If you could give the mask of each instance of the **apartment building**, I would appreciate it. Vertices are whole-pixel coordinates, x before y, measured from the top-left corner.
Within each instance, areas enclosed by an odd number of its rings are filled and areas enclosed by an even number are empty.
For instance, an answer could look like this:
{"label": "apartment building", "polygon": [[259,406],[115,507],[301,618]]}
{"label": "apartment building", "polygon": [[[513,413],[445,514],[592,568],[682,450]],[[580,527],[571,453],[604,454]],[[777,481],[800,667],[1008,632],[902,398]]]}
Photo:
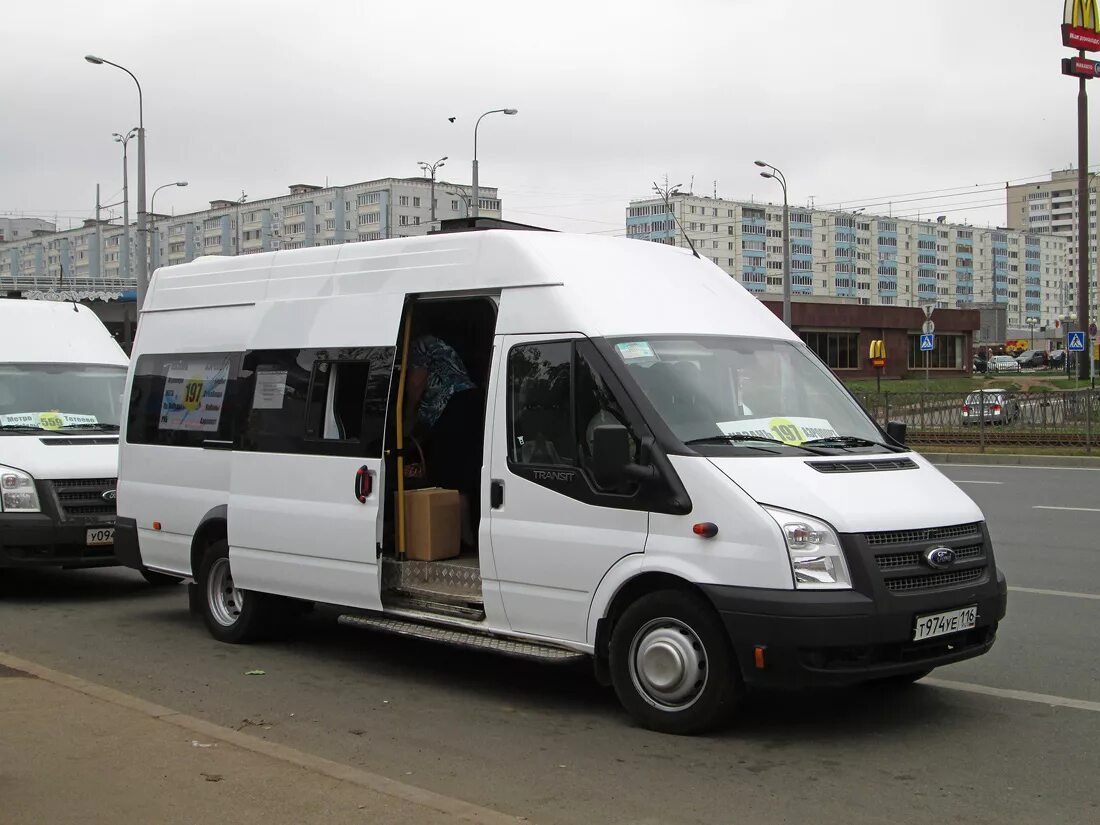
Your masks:
{"label": "apartment building", "polygon": [[55,224],[47,220],[35,218],[22,218],[0,217],[0,243],[30,238],[38,234],[56,232]]}
{"label": "apartment building", "polygon": [[[980,303],[1005,305],[1009,325],[1023,327],[1030,316],[1046,326],[1065,313],[1069,304],[1065,284],[1071,273],[1067,260],[1068,241],[1062,236],[1046,233],[977,227],[937,220],[913,220],[845,211],[790,207],[790,247],[791,291],[797,300],[830,300],[856,304],[913,307],[933,304],[939,308],[970,308]],[[631,201],[626,210],[627,237],[685,246],[685,234],[698,250],[763,300],[777,300],[783,289],[783,225],[781,205],[720,199],[690,194],[676,194],[666,204],[660,197]]]}
{"label": "apartment building", "polygon": [[[1053,172],[1048,181],[1015,185],[1006,187],[1007,224],[1013,229],[1035,233],[1050,233],[1067,239],[1067,277],[1065,281],[1064,315],[1076,317],[1078,286],[1077,274],[1078,260],[1078,192],[1077,169],[1070,168]],[[1097,201],[1100,190],[1100,177],[1090,172],[1088,177],[1090,260],[1089,270],[1091,318],[1097,318]]]}
{"label": "apartment building", "polygon": [[[432,184],[428,178],[388,178],[340,186],[292,185],[286,195],[258,200],[213,200],[207,210],[177,216],[151,215],[150,256],[152,267],[186,262],[203,255],[233,255],[384,239],[425,234],[432,228]],[[131,226],[128,245],[123,227],[107,221],[86,220],[81,228],[35,235],[0,243],[0,294],[19,294],[29,298],[69,297],[93,300],[115,300],[135,290],[136,227]],[[436,221],[468,216],[472,198],[472,187],[437,180],[434,188]],[[496,188],[481,186],[479,190],[480,213],[486,217],[501,218],[501,203]]]}

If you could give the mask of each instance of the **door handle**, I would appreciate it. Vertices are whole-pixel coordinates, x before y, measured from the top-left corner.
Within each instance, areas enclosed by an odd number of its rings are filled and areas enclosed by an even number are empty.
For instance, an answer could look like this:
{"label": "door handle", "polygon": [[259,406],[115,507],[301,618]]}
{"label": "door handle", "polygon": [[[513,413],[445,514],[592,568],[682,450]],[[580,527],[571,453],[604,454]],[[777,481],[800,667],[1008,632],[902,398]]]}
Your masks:
{"label": "door handle", "polygon": [[490,501],[491,509],[499,509],[504,504],[504,485],[502,481],[496,480],[492,480],[490,487]]}
{"label": "door handle", "polygon": [[360,503],[366,503],[367,499],[371,494],[373,485],[373,479],[368,467],[365,465],[356,470],[354,489],[355,496]]}

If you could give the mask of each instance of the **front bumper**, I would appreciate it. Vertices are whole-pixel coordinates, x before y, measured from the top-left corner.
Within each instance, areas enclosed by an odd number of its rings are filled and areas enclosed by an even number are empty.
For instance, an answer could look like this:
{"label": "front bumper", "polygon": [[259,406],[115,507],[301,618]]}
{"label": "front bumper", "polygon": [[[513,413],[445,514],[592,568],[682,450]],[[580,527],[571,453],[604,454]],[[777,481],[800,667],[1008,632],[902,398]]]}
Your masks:
{"label": "front bumper", "polygon": [[[958,582],[922,588],[922,575],[931,584],[934,571],[902,565],[897,559],[932,544],[954,545],[961,551],[978,536],[941,541],[920,539],[890,546],[870,544],[865,536],[842,536],[849,567],[854,577],[852,591],[780,591],[717,585],[700,585],[719,613],[728,632],[745,681],[750,685],[786,688],[845,685],[929,669],[981,655],[993,646],[998,625],[1006,613],[1007,587],[1003,574],[996,568],[987,531],[980,525],[981,549],[959,565]],[[913,638],[917,615],[933,614],[977,604],[977,620],[975,628],[914,643]],[[762,647],[764,667],[757,667],[755,650]],[[879,558],[889,558],[888,567],[880,570]]]}
{"label": "front bumper", "polygon": [[86,546],[87,530],[97,527],[113,527],[113,520],[83,521],[79,524],[66,524],[58,521],[49,514],[36,514],[0,513],[0,568],[30,568],[53,567],[80,568],[110,566],[118,564],[113,546]]}

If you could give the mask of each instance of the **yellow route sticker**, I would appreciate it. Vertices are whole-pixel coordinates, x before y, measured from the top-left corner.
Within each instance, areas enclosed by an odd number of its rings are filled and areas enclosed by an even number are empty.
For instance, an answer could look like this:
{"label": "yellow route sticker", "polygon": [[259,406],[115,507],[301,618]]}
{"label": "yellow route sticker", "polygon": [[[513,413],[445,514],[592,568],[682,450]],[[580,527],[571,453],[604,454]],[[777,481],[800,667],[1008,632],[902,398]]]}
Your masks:
{"label": "yellow route sticker", "polygon": [[198,409],[201,403],[204,389],[204,381],[202,377],[190,377],[185,384],[183,392],[183,405],[185,409],[192,412]]}
{"label": "yellow route sticker", "polygon": [[39,426],[44,429],[51,430],[59,430],[66,424],[61,415],[55,412],[39,413]]}
{"label": "yellow route sticker", "polygon": [[775,438],[786,444],[793,445],[797,445],[807,440],[806,436],[803,432],[801,428],[788,418],[773,418],[768,423],[768,428],[773,434]]}

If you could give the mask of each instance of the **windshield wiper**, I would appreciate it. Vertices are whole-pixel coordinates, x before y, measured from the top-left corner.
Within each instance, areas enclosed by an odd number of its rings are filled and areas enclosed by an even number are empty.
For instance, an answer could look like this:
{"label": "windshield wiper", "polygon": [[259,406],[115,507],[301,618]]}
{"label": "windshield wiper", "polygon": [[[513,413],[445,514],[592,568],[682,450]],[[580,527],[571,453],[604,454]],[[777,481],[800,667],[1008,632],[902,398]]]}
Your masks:
{"label": "windshield wiper", "polygon": [[0,430],[37,431],[47,431],[47,429],[36,425],[20,424],[0,424]]}
{"label": "windshield wiper", "polygon": [[80,423],[78,424],[63,425],[60,429],[66,430],[81,429],[96,429],[114,432],[119,430],[120,426],[115,424],[99,423]]}
{"label": "windshield wiper", "polygon": [[894,452],[900,451],[897,447],[880,442],[850,435],[839,435],[813,439],[803,442],[803,445],[847,447],[865,447],[876,446],[884,448]]}
{"label": "windshield wiper", "polygon": [[723,435],[710,436],[692,439],[685,441],[685,445],[750,441],[783,444],[785,443],[777,439],[767,437],[744,434],[727,434]]}

